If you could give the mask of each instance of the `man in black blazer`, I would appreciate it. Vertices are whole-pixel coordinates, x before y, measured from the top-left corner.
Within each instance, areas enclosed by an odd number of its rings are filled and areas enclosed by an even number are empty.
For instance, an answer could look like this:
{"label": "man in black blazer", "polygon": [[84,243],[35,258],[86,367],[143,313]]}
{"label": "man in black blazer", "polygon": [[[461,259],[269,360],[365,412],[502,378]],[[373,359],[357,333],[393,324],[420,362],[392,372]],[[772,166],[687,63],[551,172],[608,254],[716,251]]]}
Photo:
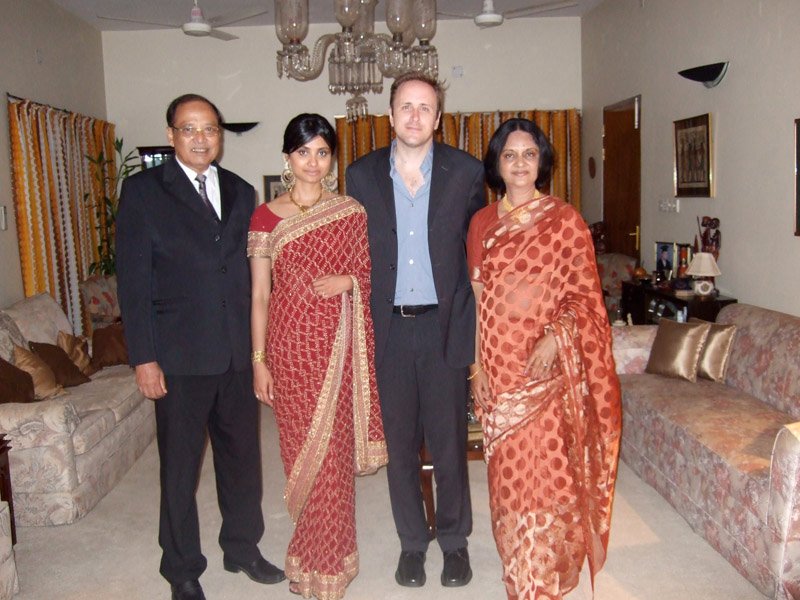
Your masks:
{"label": "man in black blazer", "polygon": [[419,476],[419,452],[423,439],[432,457],[437,487],[437,538],[444,555],[441,585],[454,587],[468,584],[472,575],[466,546],[472,520],[466,461],[467,367],[475,361],[475,304],[466,264],[465,239],[471,216],[484,205],[484,172],[481,162],[456,148],[432,142],[443,108],[443,90],[438,82],[416,72],[396,78],[390,93],[390,119],[397,137],[390,147],[373,152],[352,164],[346,172],[347,193],[366,206],[372,263],[372,288],[371,305],[375,331],[377,376],[389,456],[387,473],[393,515],[402,547],[395,578],[400,585],[415,587],[425,584],[424,560],[429,542],[422,501]]}
{"label": "man in black blazer", "polygon": [[246,249],[247,231],[255,203],[255,189],[239,177],[214,163],[221,146],[220,112],[210,101],[193,93],[176,98],[167,109],[167,138],[175,150],[175,158],[124,180],[116,226],[118,289],[129,355],[141,393],[156,401],[157,438],[160,458],[161,501],[159,542],[163,550],[160,572],[170,582],[173,600],[204,599],[198,579],[207,566],[201,550],[195,494],[207,432],[211,440],[222,524],[219,541],[224,553],[224,569],[234,572],[242,571],[260,583],[278,583],[285,574],[262,557],[257,546],[265,528],[261,509],[262,488],[258,431],[259,407],[253,393],[250,354],[250,283]]}

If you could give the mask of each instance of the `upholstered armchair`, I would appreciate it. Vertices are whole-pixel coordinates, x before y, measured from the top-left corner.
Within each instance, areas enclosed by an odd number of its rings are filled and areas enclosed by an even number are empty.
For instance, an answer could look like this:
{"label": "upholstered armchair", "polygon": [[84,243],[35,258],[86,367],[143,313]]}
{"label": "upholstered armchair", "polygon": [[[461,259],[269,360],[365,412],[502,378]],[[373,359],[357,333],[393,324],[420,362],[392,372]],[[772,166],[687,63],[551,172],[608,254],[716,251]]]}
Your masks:
{"label": "upholstered armchair", "polygon": [[597,264],[607,310],[611,321],[617,318],[617,313],[621,302],[623,281],[628,281],[632,280],[636,262],[636,258],[618,253],[597,254]]}

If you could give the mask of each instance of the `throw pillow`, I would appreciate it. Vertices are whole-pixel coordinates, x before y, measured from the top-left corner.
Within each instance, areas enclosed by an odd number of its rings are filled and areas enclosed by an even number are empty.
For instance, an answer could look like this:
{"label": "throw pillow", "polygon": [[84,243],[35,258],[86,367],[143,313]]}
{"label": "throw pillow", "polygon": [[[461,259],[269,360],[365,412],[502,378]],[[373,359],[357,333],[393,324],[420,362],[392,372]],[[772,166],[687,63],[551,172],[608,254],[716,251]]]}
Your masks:
{"label": "throw pillow", "polygon": [[55,374],[53,372],[44,361],[32,352],[19,346],[14,346],[14,360],[17,367],[30,374],[32,378],[34,387],[34,391],[36,399],[42,399],[54,396],[62,392],[64,388],[56,382]]}
{"label": "throw pillow", "polygon": [[75,336],[63,331],[59,331],[57,342],[58,347],[62,349],[83,374],[87,376],[94,374],[97,370],[91,362],[91,357],[89,351],[87,338],[80,336]]}
{"label": "throw pillow", "polygon": [[[736,330],[736,325],[732,324],[725,325],[721,324],[710,323],[710,328],[698,366],[698,376],[717,382],[724,381],[731,349]],[[704,323],[701,319],[690,318],[689,323],[697,322]]]}
{"label": "throw pillow", "polygon": [[128,364],[129,361],[127,349],[124,337],[124,331],[122,323],[116,323],[104,328],[97,329],[93,332],[92,341],[92,363],[98,369],[106,366],[110,366],[120,364]]}
{"label": "throw pillow", "polygon": [[697,370],[702,350],[710,328],[710,323],[680,323],[667,319],[661,319],[659,323],[645,372],[685,379],[692,382],[696,382]]}
{"label": "throw pillow", "polygon": [[42,359],[53,372],[57,383],[65,387],[74,387],[90,381],[71,360],[63,349],[55,345],[46,343],[30,342],[29,347],[38,357]]}
{"label": "throw pillow", "polygon": [[30,374],[16,367],[9,362],[0,358],[0,403],[14,402],[23,403],[32,402],[35,398],[33,380]]}

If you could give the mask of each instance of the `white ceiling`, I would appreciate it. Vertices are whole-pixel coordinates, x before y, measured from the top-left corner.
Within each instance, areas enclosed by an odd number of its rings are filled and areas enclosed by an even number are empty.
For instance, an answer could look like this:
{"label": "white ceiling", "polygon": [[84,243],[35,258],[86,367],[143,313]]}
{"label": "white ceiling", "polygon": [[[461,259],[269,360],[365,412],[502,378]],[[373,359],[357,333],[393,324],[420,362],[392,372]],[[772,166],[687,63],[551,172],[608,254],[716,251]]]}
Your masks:
{"label": "white ceiling", "polygon": [[[159,27],[128,22],[99,19],[97,15],[139,20],[154,23],[165,23],[179,25],[188,20],[190,11],[193,4],[192,0],[51,0],[57,4],[102,31],[121,30],[154,29]],[[270,0],[197,0],[207,19],[247,9],[262,7],[268,13],[235,23],[235,26],[274,25],[274,2]],[[479,13],[482,6],[482,0],[437,0],[437,11],[473,15]],[[309,12],[311,23],[334,23],[333,0],[311,0]],[[575,0],[578,6],[538,13],[535,17],[582,16],[603,0]],[[555,0],[495,0],[494,5],[496,11],[500,13],[525,7],[556,4]],[[382,22],[384,18],[384,6],[380,2],[376,9],[376,21]],[[441,19],[451,19],[442,15]]]}

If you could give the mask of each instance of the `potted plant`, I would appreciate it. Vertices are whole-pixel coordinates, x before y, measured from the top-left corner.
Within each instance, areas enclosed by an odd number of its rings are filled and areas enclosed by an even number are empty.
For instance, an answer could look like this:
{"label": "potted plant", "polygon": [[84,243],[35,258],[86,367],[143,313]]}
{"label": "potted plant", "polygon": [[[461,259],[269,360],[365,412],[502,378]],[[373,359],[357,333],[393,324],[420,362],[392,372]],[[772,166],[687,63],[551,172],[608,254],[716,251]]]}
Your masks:
{"label": "potted plant", "polygon": [[141,168],[136,150],[132,150],[123,155],[123,139],[115,138],[114,145],[116,160],[113,156],[106,157],[101,149],[97,156],[86,156],[87,160],[94,166],[94,178],[98,183],[102,195],[98,198],[93,198],[93,194],[89,193],[84,195],[84,201],[93,204],[96,218],[96,226],[99,236],[97,248],[98,260],[89,264],[89,273],[107,276],[115,275],[115,223],[118,207],[121,184],[124,179]]}

